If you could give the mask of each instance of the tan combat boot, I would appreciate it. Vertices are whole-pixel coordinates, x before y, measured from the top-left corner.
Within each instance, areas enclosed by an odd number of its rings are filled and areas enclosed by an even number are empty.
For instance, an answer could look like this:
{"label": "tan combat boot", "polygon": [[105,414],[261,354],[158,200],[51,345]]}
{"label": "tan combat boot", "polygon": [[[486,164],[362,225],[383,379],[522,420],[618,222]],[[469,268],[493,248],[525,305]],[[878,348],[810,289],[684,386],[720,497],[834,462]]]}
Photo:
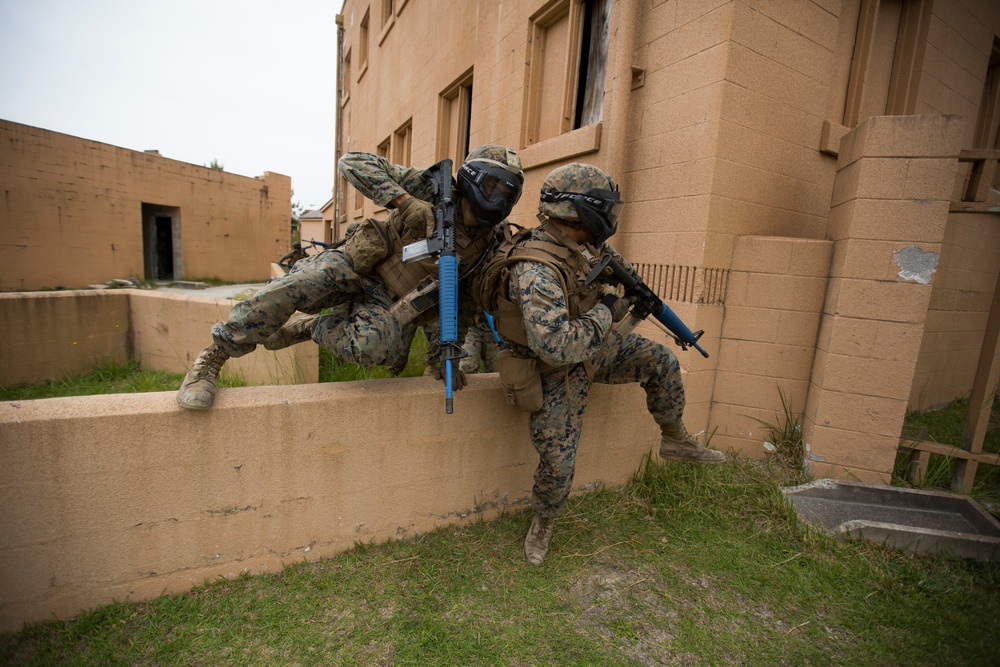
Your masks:
{"label": "tan combat boot", "polygon": [[223,349],[213,344],[200,353],[186,375],[177,395],[177,402],[183,408],[195,410],[205,410],[211,407],[217,391],[217,380],[222,367],[229,356]]}
{"label": "tan combat boot", "polygon": [[554,517],[544,518],[535,514],[525,539],[524,546],[525,555],[528,562],[536,566],[542,564],[547,552],[551,535],[551,530],[554,523]]}
{"label": "tan combat boot", "polygon": [[301,314],[292,318],[284,325],[265,340],[263,344],[267,350],[280,350],[302,342],[312,340],[312,331],[316,316]]}
{"label": "tan combat boot", "polygon": [[726,455],[722,452],[707,448],[690,435],[681,421],[661,426],[662,438],[659,452],[660,458],[711,464],[726,462]]}

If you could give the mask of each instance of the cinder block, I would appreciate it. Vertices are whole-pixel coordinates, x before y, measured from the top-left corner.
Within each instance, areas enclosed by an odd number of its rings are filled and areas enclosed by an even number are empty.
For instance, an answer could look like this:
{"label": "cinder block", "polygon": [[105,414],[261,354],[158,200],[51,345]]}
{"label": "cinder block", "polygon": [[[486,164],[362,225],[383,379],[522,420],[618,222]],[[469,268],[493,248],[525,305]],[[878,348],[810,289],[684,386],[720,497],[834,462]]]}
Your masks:
{"label": "cinder block", "polygon": [[820,312],[827,290],[827,280],[823,278],[812,278],[804,276],[798,276],[755,274],[747,274],[747,300],[746,305],[754,307],[813,312]]}
{"label": "cinder block", "polygon": [[896,158],[876,158],[866,157],[850,165],[849,170],[856,172],[856,186],[855,197],[866,199],[903,199],[906,187],[906,180],[908,164],[908,160]]}
{"label": "cinder block", "polygon": [[794,244],[787,239],[779,237],[753,236],[742,236],[737,239],[734,250],[731,271],[745,271],[751,273],[771,273],[783,275],[789,272]]}
{"label": "cinder block", "polygon": [[865,433],[871,433],[888,437],[899,438],[906,415],[907,401],[903,400],[867,396],[862,399],[862,405],[858,423],[858,430]]}
{"label": "cinder block", "polygon": [[828,390],[820,390],[816,392],[816,400],[809,417],[818,425],[849,431],[856,431],[862,413],[865,397],[857,394]]}
{"label": "cinder block", "polygon": [[829,338],[825,349],[835,355],[869,358],[876,344],[879,327],[879,321],[875,320],[849,317],[845,316],[828,316],[824,324],[829,328]]}
{"label": "cinder block", "polygon": [[963,144],[965,119],[955,116],[932,115],[912,116],[875,116],[866,118],[847,138],[854,136],[849,154],[844,154],[844,143],[838,163],[838,168],[862,157],[956,157]]}
{"label": "cinder block", "polygon": [[883,360],[837,355],[831,353],[826,355],[822,388],[827,390],[845,393],[854,393],[884,398],[893,398],[906,401],[909,397],[915,366],[913,360],[901,361]]}
{"label": "cinder block", "polygon": [[885,200],[859,199],[855,201],[850,233],[853,238],[905,241],[916,243],[941,243],[943,238],[948,215],[949,201],[903,200]]}
{"label": "cinder block", "polygon": [[952,180],[956,172],[958,164],[957,160],[951,156],[946,158],[916,158],[907,160],[907,167],[905,183],[902,193],[902,199],[923,198],[950,201],[953,184]]}
{"label": "cinder block", "polygon": [[725,318],[722,329],[722,335],[724,339],[737,340],[748,340],[766,342],[776,342],[778,338],[778,329],[783,317],[788,312],[761,308],[754,308],[739,306],[727,306],[725,314]]}
{"label": "cinder block", "polygon": [[808,441],[810,448],[810,462],[815,463],[824,463],[831,466],[841,466],[847,468],[857,468],[887,475],[891,475],[898,447],[899,437],[883,436],[855,432],[816,425],[812,432]]}
{"label": "cinder block", "polygon": [[814,347],[817,343],[820,318],[821,314],[805,311],[783,311],[778,314],[778,324],[776,332],[776,341],[788,345]]}
{"label": "cinder block", "polygon": [[932,287],[915,283],[887,282],[843,278],[837,279],[838,287],[836,301],[832,304],[828,302],[826,308],[833,314],[851,318],[922,323],[925,318]]}

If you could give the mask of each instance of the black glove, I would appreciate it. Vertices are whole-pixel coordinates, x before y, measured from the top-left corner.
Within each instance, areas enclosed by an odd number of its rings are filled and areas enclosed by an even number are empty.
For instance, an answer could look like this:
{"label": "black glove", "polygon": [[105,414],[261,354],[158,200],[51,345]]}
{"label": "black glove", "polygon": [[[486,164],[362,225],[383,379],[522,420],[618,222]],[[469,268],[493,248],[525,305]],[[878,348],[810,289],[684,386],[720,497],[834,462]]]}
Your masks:
{"label": "black glove", "polygon": [[[465,387],[467,383],[466,374],[460,370],[458,360],[453,360],[452,365],[452,386],[453,390],[460,390]],[[439,366],[433,366],[431,374],[434,378],[444,382],[444,362]]]}
{"label": "black glove", "polygon": [[605,294],[599,302],[609,309],[612,315],[613,322],[617,323],[623,319],[635,301],[634,297],[619,298],[616,294]]}

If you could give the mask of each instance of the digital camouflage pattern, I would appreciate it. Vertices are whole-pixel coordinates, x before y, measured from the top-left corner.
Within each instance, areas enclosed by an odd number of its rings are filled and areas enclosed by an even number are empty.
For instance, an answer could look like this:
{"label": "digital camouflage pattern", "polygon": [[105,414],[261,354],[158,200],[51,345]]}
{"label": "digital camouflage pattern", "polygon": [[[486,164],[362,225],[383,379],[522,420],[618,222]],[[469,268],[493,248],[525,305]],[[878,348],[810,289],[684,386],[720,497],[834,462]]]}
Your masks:
{"label": "digital camouflage pattern", "polygon": [[[348,152],[342,156],[339,162],[339,172],[364,196],[378,205],[384,207],[398,197],[407,194],[426,202],[436,202],[433,182],[426,170],[392,164],[386,158],[363,152]],[[504,146],[494,145],[485,145],[474,148],[467,157],[465,161],[480,160],[491,160],[509,166],[512,170],[521,171],[521,163],[517,154]],[[458,206],[456,223],[461,221],[461,212]]]}
{"label": "digital camouflage pattern", "polygon": [[[557,273],[551,268],[534,261],[519,261],[513,265],[510,278],[510,295],[518,299],[524,320],[529,346],[510,345],[516,355],[537,358],[555,368],[542,373],[543,401],[542,408],[529,416],[531,441],[541,457],[535,473],[532,501],[534,512],[544,517],[553,517],[560,511],[571,489],[576,455],[590,383],[584,362],[589,362],[595,383],[614,384],[639,382],[646,393],[648,410],[657,424],[668,424],[682,419],[685,400],[679,364],[673,352],[665,346],[633,333],[623,336],[611,328],[611,311],[600,303],[574,319],[570,319],[566,300]],[[611,250],[606,243],[601,250]]]}
{"label": "digital camouflage pattern", "polygon": [[464,373],[479,373],[481,361],[484,373],[497,372],[497,361],[499,349],[493,333],[486,318],[479,314],[469,329],[464,339],[463,348],[467,355],[460,360],[459,367]]}
{"label": "digital camouflage pattern", "polygon": [[[611,180],[603,171],[594,166],[581,163],[572,163],[551,171],[543,183],[541,188],[542,192],[566,192],[583,193],[590,189],[611,189]],[[579,216],[571,201],[549,202],[539,201],[539,212],[547,216],[569,221],[579,221]]]}
{"label": "digital camouflage pattern", "polygon": [[326,348],[338,358],[367,366],[383,364],[397,355],[402,344],[402,326],[389,314],[390,298],[384,287],[378,281],[358,275],[344,253],[340,249],[324,251],[297,263],[289,273],[273,280],[248,299],[234,304],[226,321],[217,323],[212,330],[213,342],[233,358],[249,353],[287,322],[296,311],[317,314],[327,308],[334,308],[334,313],[316,318],[313,330],[313,340]]}

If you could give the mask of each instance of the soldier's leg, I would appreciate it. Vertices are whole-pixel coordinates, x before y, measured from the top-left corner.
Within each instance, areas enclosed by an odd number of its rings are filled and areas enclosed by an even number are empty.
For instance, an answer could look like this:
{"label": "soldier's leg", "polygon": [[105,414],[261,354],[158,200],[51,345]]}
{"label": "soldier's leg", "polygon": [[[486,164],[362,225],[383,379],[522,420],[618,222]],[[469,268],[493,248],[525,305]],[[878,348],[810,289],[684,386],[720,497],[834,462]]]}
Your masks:
{"label": "soldier's leg", "polygon": [[332,314],[317,317],[312,330],[312,339],[339,359],[367,367],[378,365],[390,365],[408,352],[407,327],[390,314],[388,305],[371,299],[366,299],[347,308],[336,308]]}
{"label": "soldier's leg", "polygon": [[212,344],[200,353],[186,375],[176,397],[178,404],[185,409],[206,410],[213,404],[216,395],[218,377],[225,362],[231,357],[238,357],[249,353],[280,329],[295,311],[318,312],[327,303],[350,299],[355,294],[360,294],[359,279],[350,262],[343,253],[328,251],[298,262],[290,272],[270,282],[250,298],[237,303],[231,308],[228,320],[217,323],[212,330]]}
{"label": "soldier's leg", "polygon": [[483,368],[483,372],[489,373],[498,371],[497,359],[498,360],[499,347],[488,324],[484,324],[485,327],[483,335],[482,352]]}
{"label": "soldier's leg", "polygon": [[479,372],[480,362],[480,351],[482,347],[482,341],[481,330],[474,326],[469,328],[464,341],[463,348],[467,355],[460,360],[459,367],[464,373],[470,374]]}
{"label": "soldier's leg", "polygon": [[562,508],[571,490],[575,471],[575,460],[590,383],[582,364],[570,367],[568,376],[565,368],[542,373],[543,402],[541,408],[529,416],[529,429],[532,442],[539,455],[539,463],[535,472],[531,503],[535,515],[525,540],[525,556],[530,563],[539,565],[546,555],[554,518]]}
{"label": "soldier's leg", "polygon": [[661,429],[662,436],[660,453],[663,458],[708,463],[718,463],[725,460],[725,454],[705,447],[687,432],[682,420],[685,404],[684,388],[678,360],[672,350],[665,346],[633,333],[623,336],[612,330],[594,361],[595,382],[614,384],[639,382],[646,394],[647,409]]}
{"label": "soldier's leg", "polygon": [[361,279],[355,272],[350,261],[344,253],[337,251],[325,251],[296,263],[291,271],[269,283],[247,300],[236,303],[231,309],[228,320],[216,324],[212,331],[213,343],[233,358],[251,352],[282,326],[297,311],[316,313],[325,307],[358,299],[364,294]]}

